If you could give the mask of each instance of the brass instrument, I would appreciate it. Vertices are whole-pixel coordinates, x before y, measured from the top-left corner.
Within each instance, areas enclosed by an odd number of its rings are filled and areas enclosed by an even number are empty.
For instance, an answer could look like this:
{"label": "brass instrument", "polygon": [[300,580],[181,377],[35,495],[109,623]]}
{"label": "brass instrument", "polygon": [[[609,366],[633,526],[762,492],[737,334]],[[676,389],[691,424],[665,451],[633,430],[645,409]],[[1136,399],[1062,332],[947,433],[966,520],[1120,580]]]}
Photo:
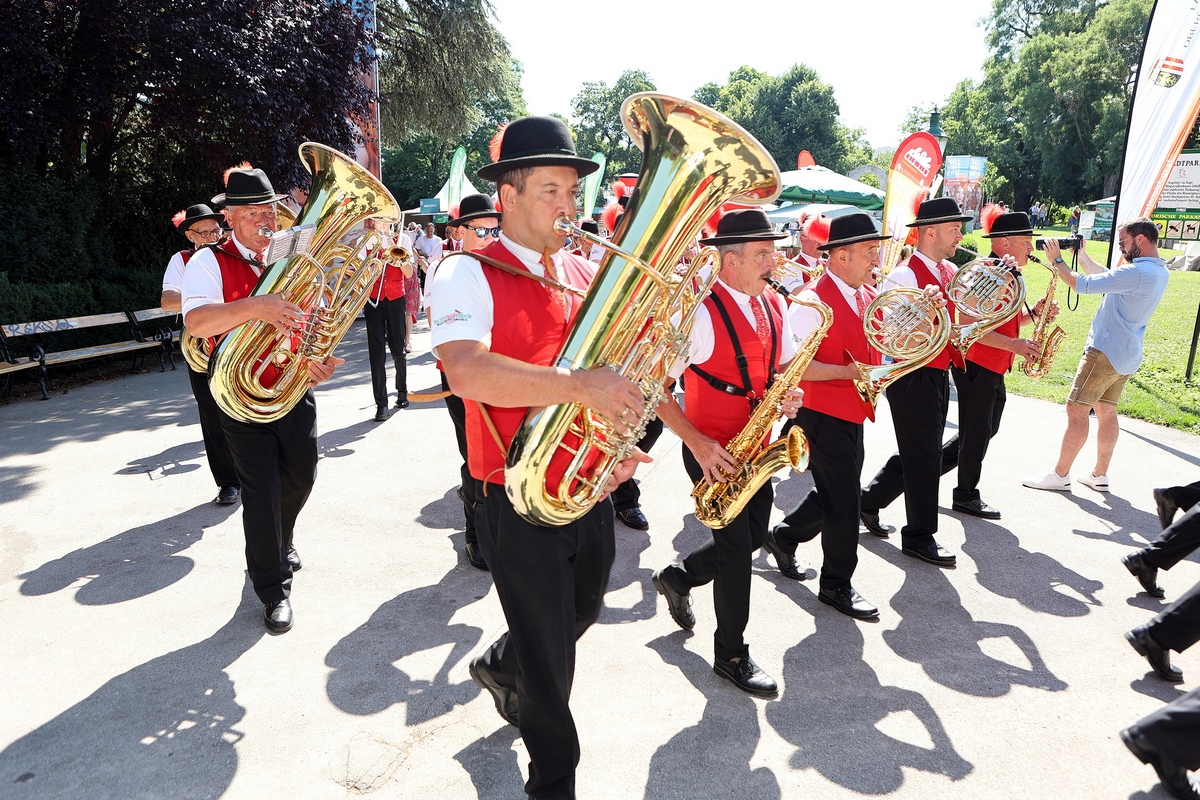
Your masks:
{"label": "brass instrument", "polygon": [[[594,280],[553,364],[570,369],[612,368],[639,386],[644,396],[643,421],[625,436],[618,434],[612,422],[575,402],[528,410],[511,444],[505,467],[505,487],[517,513],[534,524],[555,526],[577,519],[597,503],[617,465],[631,453],[665,392],[671,366],[686,348],[694,316],[720,269],[715,250],[709,249],[680,276],[674,271],[682,253],[690,246],[702,225],[724,202],[734,199],[753,204],[770,203],[782,188],[776,161],[749,133],[719,113],[696,102],[645,91],[625,99],[621,113],[626,131],[644,152],[642,170],[628,204],[599,263]],[[559,485],[546,486],[551,461],[556,455],[570,462]],[[563,219],[557,230],[597,240]],[[713,266],[707,281],[697,287],[695,279],[707,262]],[[599,461],[584,475],[584,468],[594,450],[599,452]]]}
{"label": "brass instrument", "polygon": [[855,363],[862,377],[854,383],[861,398],[874,406],[882,391],[898,378],[923,366],[939,354],[950,340],[951,328],[949,313],[922,289],[898,286],[878,294],[865,311],[863,325],[868,343],[876,350],[896,360],[892,364],[873,366]]}
{"label": "brass instrument", "polygon": [[[824,272],[824,266],[820,265],[811,268],[801,262],[788,258],[782,253],[774,250],[773,256],[776,264],[776,274],[802,277],[805,283],[813,281],[820,277]],[[785,291],[785,296],[789,296]]]}
{"label": "brass instrument", "polygon": [[807,337],[783,373],[779,374],[751,415],[745,427],[725,446],[738,465],[723,481],[711,484],[703,479],[696,484],[691,495],[694,501],[696,518],[709,528],[720,529],[729,525],[742,511],[747,503],[776,472],[788,465],[797,472],[806,471],[809,459],[809,446],[803,431],[797,426],[790,427],[786,436],[764,447],[764,441],[769,436],[774,425],[782,416],[783,395],[797,387],[833,321],[832,311],[824,302],[805,300],[789,294],[781,283],[771,280],[772,287],[792,302],[815,310],[821,315],[821,322]]}
{"label": "brass instrument", "polygon": [[957,323],[952,326],[951,342],[963,355],[986,334],[998,328],[1019,312],[1025,300],[1026,288],[1019,272],[996,258],[982,256],[966,248],[958,247],[976,258],[957,270],[946,291],[948,297],[960,312],[974,320],[969,323]]}
{"label": "brass instrument", "polygon": [[411,257],[409,250],[398,245],[394,245],[386,249],[385,254],[385,265],[393,267],[400,268],[409,264]]}
{"label": "brass instrument", "polygon": [[312,188],[294,225],[316,225],[307,253],[298,253],[267,266],[251,296],[278,293],[307,312],[299,331],[282,333],[269,323],[254,319],[231,330],[218,345],[209,362],[210,389],[218,405],[232,417],[249,422],[270,422],[283,417],[308,390],[307,362],[324,360],[341,340],[368,299],[370,289],[383,272],[382,261],[365,256],[382,245],[382,237],[373,230],[353,249],[337,242],[350,229],[369,217],[394,223],[400,216],[400,207],[382,183],[347,156],[321,144],[306,142],[299,147],[300,157],[312,175]]}
{"label": "brass instrument", "polygon": [[1030,260],[1050,270],[1050,279],[1047,290],[1042,301],[1042,312],[1038,317],[1030,338],[1038,344],[1040,355],[1035,359],[1024,358],[1020,369],[1029,377],[1037,380],[1049,373],[1054,358],[1062,342],[1066,337],[1066,332],[1057,324],[1048,335],[1046,329],[1050,322],[1051,312],[1057,285],[1057,269],[1030,255]]}

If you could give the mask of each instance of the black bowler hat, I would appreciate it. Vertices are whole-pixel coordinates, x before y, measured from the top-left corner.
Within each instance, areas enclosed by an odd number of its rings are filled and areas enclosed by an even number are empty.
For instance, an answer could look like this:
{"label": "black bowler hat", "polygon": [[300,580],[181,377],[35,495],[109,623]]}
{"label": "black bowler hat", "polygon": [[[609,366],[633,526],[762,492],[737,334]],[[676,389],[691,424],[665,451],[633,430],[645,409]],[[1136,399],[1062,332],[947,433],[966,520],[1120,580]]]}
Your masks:
{"label": "black bowler hat", "polygon": [[224,219],[224,215],[220,213],[214,213],[208,205],[202,204],[197,204],[189,207],[183,212],[182,219],[177,215],[175,219],[177,231],[181,234],[185,234],[193,224],[208,219],[220,221]]}
{"label": "black bowler hat", "polygon": [[580,178],[597,170],[600,166],[596,162],[577,156],[574,142],[566,125],[562,120],[553,117],[531,116],[521,118],[510,123],[503,132],[497,160],[478,170],[477,177],[486,180],[493,180],[500,175],[513,169],[543,166],[563,166],[575,168]]}
{"label": "black bowler hat", "polygon": [[1027,212],[1009,212],[1002,214],[995,218],[989,231],[982,234],[983,238],[999,238],[1009,236],[1033,236],[1033,231]]}
{"label": "black bowler hat", "polygon": [[592,219],[587,219],[580,221],[579,226],[585,232],[595,235],[599,235],[599,228],[597,222]]}
{"label": "black bowler hat", "polygon": [[761,209],[752,208],[748,209],[733,209],[722,215],[718,223],[716,236],[700,240],[700,244],[705,246],[716,245],[729,245],[747,242],[776,240],[789,238],[789,234],[777,233],[767,215]]}
{"label": "black bowler hat", "polygon": [[964,215],[955,199],[951,197],[939,197],[921,203],[915,220],[907,225],[907,227],[914,227],[952,222],[962,222],[972,218],[968,215]]}
{"label": "black bowler hat", "polygon": [[476,218],[492,217],[498,219],[502,219],[502,214],[496,210],[493,200],[490,196],[482,194],[474,194],[463,198],[459,204],[458,215],[447,222],[447,227],[453,227]]}
{"label": "black bowler hat", "polygon": [[225,193],[215,196],[211,201],[214,205],[231,206],[264,204],[283,199],[287,196],[275,193],[269,180],[262,169],[231,169],[228,174]]}
{"label": "black bowler hat", "polygon": [[834,248],[869,241],[880,241],[890,238],[887,234],[883,234],[875,220],[869,214],[859,212],[836,217],[830,221],[829,241],[821,246],[822,250],[828,251]]}

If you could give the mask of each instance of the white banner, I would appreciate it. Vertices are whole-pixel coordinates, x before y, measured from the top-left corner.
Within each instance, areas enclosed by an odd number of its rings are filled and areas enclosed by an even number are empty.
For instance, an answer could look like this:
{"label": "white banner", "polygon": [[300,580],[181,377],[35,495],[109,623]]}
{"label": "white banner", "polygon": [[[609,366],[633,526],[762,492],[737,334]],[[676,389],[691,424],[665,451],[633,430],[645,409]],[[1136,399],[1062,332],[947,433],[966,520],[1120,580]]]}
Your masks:
{"label": "white banner", "polygon": [[1149,217],[1155,209],[1172,170],[1200,110],[1200,0],[1157,0],[1152,12],[1134,90],[1122,172],[1115,213],[1114,244],[1110,253],[1109,266],[1116,266],[1120,257],[1119,248],[1115,246],[1116,232],[1121,225],[1142,216]]}

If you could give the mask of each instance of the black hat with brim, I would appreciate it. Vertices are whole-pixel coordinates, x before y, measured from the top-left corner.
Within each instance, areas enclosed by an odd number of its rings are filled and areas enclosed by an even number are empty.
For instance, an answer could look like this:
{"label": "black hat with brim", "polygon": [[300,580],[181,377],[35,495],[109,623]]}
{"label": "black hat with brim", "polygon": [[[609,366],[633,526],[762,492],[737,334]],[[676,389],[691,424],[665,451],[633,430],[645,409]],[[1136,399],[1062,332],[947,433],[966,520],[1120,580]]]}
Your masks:
{"label": "black hat with brim", "polygon": [[761,209],[752,208],[748,209],[733,209],[722,215],[718,223],[716,235],[710,238],[700,239],[700,245],[707,246],[728,245],[758,241],[769,241],[789,238],[788,234],[776,232],[773,225],[765,213]]}
{"label": "black hat with brim", "polygon": [[920,203],[917,218],[906,227],[914,227],[952,222],[961,222],[971,219],[970,215],[963,214],[956,200],[950,197],[939,197]]}
{"label": "black hat with brim", "polygon": [[503,132],[498,160],[478,170],[477,175],[481,179],[494,181],[497,177],[510,170],[543,166],[564,166],[574,168],[580,178],[590,174],[600,168],[598,163],[577,156],[574,142],[566,125],[562,120],[552,117],[531,116],[518,119],[509,124]]}
{"label": "black hat with brim", "polygon": [[989,232],[982,234],[983,238],[999,238],[1009,236],[1033,236],[1033,230],[1027,212],[1009,212],[1000,215],[995,219]]}
{"label": "black hat with brim", "polygon": [[459,214],[446,223],[448,227],[453,227],[474,219],[492,217],[490,218],[502,219],[502,213],[496,210],[493,200],[490,196],[482,194],[474,194],[463,198],[459,204]]}
{"label": "black hat with brim", "polygon": [[828,251],[838,247],[869,241],[881,241],[891,237],[882,233],[875,220],[869,214],[858,212],[833,218],[830,223],[829,241],[821,246],[822,250]]}
{"label": "black hat with brim", "polygon": [[205,220],[213,220],[222,221],[225,215],[221,213],[214,213],[208,205],[204,204],[196,204],[187,208],[184,213],[184,218],[177,224],[177,231],[181,234],[185,234],[193,224]]}
{"label": "black hat with brim", "polygon": [[592,219],[587,219],[580,221],[579,226],[585,232],[595,235],[599,235],[599,227],[597,222]]}
{"label": "black hat with brim", "polygon": [[275,193],[269,180],[262,169],[234,169],[229,172],[225,193],[215,196],[210,202],[215,205],[226,206],[253,205],[270,203],[284,199],[287,195]]}

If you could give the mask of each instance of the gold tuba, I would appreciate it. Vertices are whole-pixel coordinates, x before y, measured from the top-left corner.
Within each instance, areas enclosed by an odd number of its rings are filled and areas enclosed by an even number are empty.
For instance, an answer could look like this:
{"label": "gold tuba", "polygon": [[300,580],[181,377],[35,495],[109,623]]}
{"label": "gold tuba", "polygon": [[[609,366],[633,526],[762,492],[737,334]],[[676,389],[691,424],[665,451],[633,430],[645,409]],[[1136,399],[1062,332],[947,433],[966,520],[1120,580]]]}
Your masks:
{"label": "gold tuba", "polygon": [[713,484],[701,479],[695,486],[691,495],[694,501],[696,518],[709,528],[720,529],[729,525],[742,511],[747,503],[776,472],[788,465],[799,473],[807,469],[809,458],[809,445],[803,431],[797,426],[790,427],[786,436],[764,447],[763,443],[775,424],[782,416],[783,395],[797,387],[833,321],[832,310],[821,301],[815,302],[789,295],[781,283],[771,280],[772,287],[795,304],[812,308],[820,314],[821,322],[807,337],[784,372],[778,375],[752,414],[746,426],[727,444],[726,449],[737,463],[737,469],[724,481]]}
{"label": "gold tuba", "polygon": [[945,307],[941,307],[922,289],[900,286],[880,293],[866,309],[863,320],[864,331],[869,344],[878,351],[896,360],[890,364],[873,367],[857,363],[861,378],[854,383],[862,399],[874,405],[879,395],[890,383],[929,362],[943,350],[950,339],[951,329],[949,315]]}
{"label": "gold tuba", "polygon": [[1042,312],[1038,317],[1030,338],[1039,345],[1039,356],[1035,359],[1024,358],[1020,369],[1030,378],[1039,379],[1049,373],[1054,358],[1062,342],[1066,337],[1066,332],[1058,325],[1047,335],[1047,327],[1050,321],[1050,315],[1058,280],[1056,271],[1053,266],[1047,264],[1031,255],[1029,259],[1051,271],[1047,291],[1042,300]]}
{"label": "gold tuba", "polygon": [[295,227],[315,225],[308,252],[289,256],[267,266],[251,296],[281,293],[285,299],[305,309],[306,318],[297,332],[281,332],[268,323],[256,319],[233,328],[218,345],[209,362],[210,389],[218,405],[230,416],[248,422],[270,422],[283,417],[308,390],[307,361],[323,361],[336,347],[368,299],[370,288],[382,273],[382,261],[367,256],[381,245],[382,237],[372,230],[352,248],[339,243],[338,239],[363,220],[374,218],[394,223],[400,216],[400,207],[383,184],[346,155],[319,143],[307,142],[299,147],[300,158],[313,176],[307,201],[295,221]]}
{"label": "gold tuba", "polygon": [[[715,262],[715,251],[694,260],[683,277],[675,274],[675,266],[706,220],[729,199],[758,205],[773,200],[782,188],[776,161],[749,133],[719,113],[696,102],[644,91],[625,99],[621,112],[626,131],[644,152],[641,174],[595,277],[554,364],[569,369],[612,368],[638,385],[645,398],[643,424],[626,436],[618,435],[612,423],[577,403],[529,409],[511,444],[505,468],[505,487],[517,513],[535,525],[562,525],[579,518],[596,504],[618,463],[631,453],[666,390],[669,369],[687,346],[692,319],[720,268],[714,263],[707,281],[697,287],[695,279],[705,262]],[[570,461],[565,476],[557,486],[546,486],[551,461],[558,453]],[[599,462],[584,475],[585,463],[594,449],[600,452]]]}
{"label": "gold tuba", "polygon": [[969,324],[957,323],[952,327],[951,342],[963,355],[986,334],[998,328],[1019,312],[1026,296],[1025,284],[1019,272],[996,258],[983,257],[972,251],[959,247],[977,258],[957,270],[947,289],[947,296],[955,305],[958,311],[973,319]]}

